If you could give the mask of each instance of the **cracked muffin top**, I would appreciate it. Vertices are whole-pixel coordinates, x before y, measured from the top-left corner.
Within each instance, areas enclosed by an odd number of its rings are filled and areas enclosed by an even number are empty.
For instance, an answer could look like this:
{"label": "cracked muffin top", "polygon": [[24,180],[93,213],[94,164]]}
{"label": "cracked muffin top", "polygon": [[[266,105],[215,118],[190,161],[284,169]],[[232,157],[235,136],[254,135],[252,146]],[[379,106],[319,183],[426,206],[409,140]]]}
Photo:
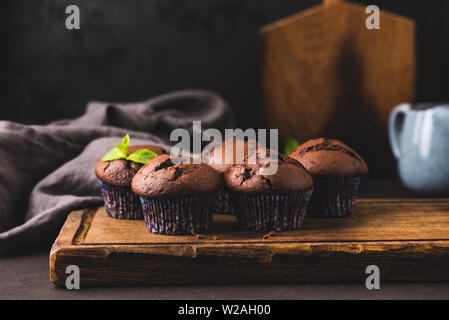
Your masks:
{"label": "cracked muffin top", "polygon": [[187,163],[173,163],[168,155],[161,155],[151,160],[139,170],[132,180],[132,189],[135,194],[139,196],[153,198],[171,198],[181,196],[197,196],[211,194],[217,191],[221,186],[221,179],[219,174],[211,167],[203,163],[199,164],[191,164],[191,160]]}
{"label": "cracked muffin top", "polygon": [[368,166],[359,154],[339,140],[333,139],[318,138],[310,140],[299,146],[289,156],[299,161],[308,171],[313,177],[355,177],[367,174],[368,172]]}
{"label": "cracked muffin top", "polygon": [[[106,183],[114,186],[123,187],[131,187],[131,181],[134,176],[143,165],[143,164],[138,163],[128,160],[121,159],[121,160],[106,161],[100,160],[97,164],[95,168],[95,173],[98,178],[102,181]],[[166,152],[162,147],[149,145],[137,145],[129,147],[129,153],[135,152],[136,150],[147,149],[152,151],[159,155],[161,154],[165,154]]]}
{"label": "cracked muffin top", "polygon": [[[229,191],[238,193],[255,194],[287,194],[301,192],[311,190],[313,186],[313,180],[311,176],[303,166],[297,161],[283,154],[278,153],[276,159],[270,159],[266,158],[266,161],[260,161],[264,156],[258,152],[256,157],[252,159],[245,159],[245,164],[237,164],[230,167],[224,174],[225,184]],[[276,173],[269,175],[264,173],[268,167],[272,160],[277,164],[277,169]],[[272,151],[267,151],[268,155]]]}
{"label": "cracked muffin top", "polygon": [[240,156],[242,159],[246,156],[255,152],[256,148],[262,148],[258,146],[256,141],[247,141],[239,140],[234,137],[232,139],[224,140],[221,144],[214,146],[211,150],[207,150],[203,151],[202,156],[203,162],[214,168],[218,172],[223,175],[228,168],[240,161],[239,160],[239,155],[237,155],[237,145],[240,144],[239,148],[241,148],[240,152],[241,154]]}

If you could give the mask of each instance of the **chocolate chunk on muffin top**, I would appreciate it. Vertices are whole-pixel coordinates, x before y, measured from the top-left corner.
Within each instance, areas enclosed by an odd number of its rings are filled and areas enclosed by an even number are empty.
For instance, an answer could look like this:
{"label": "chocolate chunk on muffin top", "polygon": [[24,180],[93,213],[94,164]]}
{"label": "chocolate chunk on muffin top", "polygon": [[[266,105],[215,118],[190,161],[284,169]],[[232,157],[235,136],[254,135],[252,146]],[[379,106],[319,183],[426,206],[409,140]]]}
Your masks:
{"label": "chocolate chunk on muffin top", "polygon": [[301,145],[290,154],[289,156],[299,161],[308,171],[312,176],[321,177],[355,177],[367,174],[368,172],[368,167],[363,159],[359,154],[339,140],[333,139],[318,138],[310,140]]}
{"label": "chocolate chunk on muffin top", "polygon": [[132,189],[135,194],[147,198],[169,198],[181,196],[195,196],[211,194],[217,191],[221,186],[221,182],[220,175],[212,168],[204,163],[198,164],[191,164],[191,159],[188,159],[190,163],[173,163],[169,155],[161,155],[151,160],[139,170],[132,180]]}
{"label": "chocolate chunk on muffin top", "polygon": [[[303,166],[297,161],[283,154],[278,153],[275,159],[266,159],[266,161],[259,161],[263,156],[258,151],[257,157],[245,159],[245,164],[236,164],[231,166],[224,174],[225,184],[228,190],[232,192],[252,194],[287,194],[301,192],[311,190],[313,186],[313,180],[311,176]],[[277,172],[270,175],[264,174],[269,164],[274,161],[277,165]]]}
{"label": "chocolate chunk on muffin top", "polygon": [[[131,181],[133,177],[143,165],[132,161],[122,159],[120,160],[106,161],[100,160],[97,164],[95,169],[95,173],[98,178],[102,181],[111,185],[119,187],[131,187]],[[158,146],[146,145],[136,145],[129,147],[129,152],[130,154],[138,150],[147,149],[152,151],[159,155],[161,154],[165,154],[166,152],[164,148]]]}

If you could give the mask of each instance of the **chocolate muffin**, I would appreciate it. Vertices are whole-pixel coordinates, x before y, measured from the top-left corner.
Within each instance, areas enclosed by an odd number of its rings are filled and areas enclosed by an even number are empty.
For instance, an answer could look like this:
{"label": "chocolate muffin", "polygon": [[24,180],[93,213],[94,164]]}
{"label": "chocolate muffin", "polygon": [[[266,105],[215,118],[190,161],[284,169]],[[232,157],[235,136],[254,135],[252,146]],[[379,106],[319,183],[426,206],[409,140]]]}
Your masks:
{"label": "chocolate muffin", "polygon": [[[204,150],[202,154],[202,158],[203,162],[209,165],[213,168],[220,174],[222,178],[227,169],[241,160],[250,153],[256,152],[257,144],[255,141],[244,141],[234,138],[226,140],[210,149]],[[223,186],[219,191],[216,203],[215,212],[222,214],[234,214],[234,210],[227,191]],[[237,155],[237,143],[242,143],[242,155]]]}
{"label": "chocolate muffin", "polygon": [[[101,160],[96,164],[95,173],[100,182],[101,189],[105,205],[105,209],[110,217],[122,219],[143,219],[142,209],[139,197],[133,194],[131,188],[131,182],[133,177],[144,164],[124,159],[117,159],[119,160],[105,161]],[[166,152],[162,147],[149,145],[137,145],[129,147],[128,153],[131,154],[138,150],[150,150],[157,154],[165,154]]]}
{"label": "chocolate muffin", "polygon": [[132,191],[141,198],[144,216],[148,230],[154,233],[165,234],[183,234],[204,233],[209,231],[212,221],[212,211],[218,190],[222,187],[220,176],[213,168],[205,164],[192,164],[191,159],[184,159],[190,163],[173,163],[169,155],[162,155],[153,159],[140,169],[132,181]]}
{"label": "chocolate muffin", "polygon": [[260,161],[263,156],[258,151],[256,161],[246,160],[246,164],[237,164],[230,167],[224,174],[225,185],[229,192],[231,200],[234,206],[238,221],[242,227],[255,231],[285,231],[300,228],[303,222],[306,213],[307,205],[313,189],[313,179],[303,166],[297,161],[281,153],[277,154],[276,159],[269,159],[270,163],[277,162],[277,172],[266,176],[264,172],[268,165],[265,161]]}
{"label": "chocolate muffin", "polygon": [[314,182],[314,191],[309,204],[308,217],[339,217],[349,215],[354,208],[361,177],[368,173],[368,168],[365,162],[359,154],[339,140],[319,138],[308,141],[300,146],[289,155],[300,162],[301,162],[308,171],[313,176]]}

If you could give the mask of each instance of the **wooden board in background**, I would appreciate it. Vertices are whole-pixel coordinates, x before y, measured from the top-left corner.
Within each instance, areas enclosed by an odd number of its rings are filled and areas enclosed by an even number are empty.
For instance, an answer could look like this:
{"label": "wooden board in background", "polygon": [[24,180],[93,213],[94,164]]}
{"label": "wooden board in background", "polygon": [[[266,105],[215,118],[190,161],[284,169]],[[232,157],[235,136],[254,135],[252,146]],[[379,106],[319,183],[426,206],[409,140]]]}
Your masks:
{"label": "wooden board in background", "polygon": [[67,266],[73,264],[80,268],[81,286],[118,285],[201,284],[214,283],[261,283],[332,282],[365,281],[365,267],[373,263],[381,268],[381,281],[449,281],[449,199],[432,199],[382,200],[360,199],[352,216],[338,219],[306,219],[303,228],[295,231],[277,233],[268,239],[263,239],[264,234],[239,230],[234,217],[225,215],[214,216],[213,232],[199,239],[194,236],[171,236],[151,234],[147,231],[143,221],[118,220],[108,217],[103,208],[73,212],[68,218],[53,246],[50,257],[50,279],[55,285],[64,286],[67,275],[65,271]]}
{"label": "wooden board in background", "polygon": [[340,139],[359,152],[369,164],[372,175],[376,177],[394,177],[394,160],[388,144],[387,127],[389,114],[393,107],[400,103],[414,101],[416,76],[415,23],[410,19],[381,10],[380,17],[380,29],[367,30],[365,22],[369,15],[365,12],[366,6],[341,0],[329,0],[323,5],[317,6],[270,24],[260,29],[262,62],[261,73],[264,124],[269,128],[279,128],[280,142],[284,143],[287,138],[294,138],[301,142],[321,136]]}

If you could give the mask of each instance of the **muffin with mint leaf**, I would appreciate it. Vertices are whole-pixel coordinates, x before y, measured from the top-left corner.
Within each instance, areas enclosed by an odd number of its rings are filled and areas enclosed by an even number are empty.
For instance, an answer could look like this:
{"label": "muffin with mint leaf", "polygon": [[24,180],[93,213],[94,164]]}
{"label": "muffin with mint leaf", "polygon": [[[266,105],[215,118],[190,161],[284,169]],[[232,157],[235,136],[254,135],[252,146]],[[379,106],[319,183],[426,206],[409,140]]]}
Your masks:
{"label": "muffin with mint leaf", "polygon": [[101,189],[104,200],[106,212],[113,218],[126,219],[144,219],[142,212],[142,208],[139,197],[134,194],[131,189],[131,183],[132,179],[142,166],[158,155],[167,153],[162,147],[147,145],[140,145],[130,146],[130,138],[127,134],[123,139],[121,145],[116,144],[116,147],[107,153],[97,164],[95,169],[95,173],[100,182]]}

